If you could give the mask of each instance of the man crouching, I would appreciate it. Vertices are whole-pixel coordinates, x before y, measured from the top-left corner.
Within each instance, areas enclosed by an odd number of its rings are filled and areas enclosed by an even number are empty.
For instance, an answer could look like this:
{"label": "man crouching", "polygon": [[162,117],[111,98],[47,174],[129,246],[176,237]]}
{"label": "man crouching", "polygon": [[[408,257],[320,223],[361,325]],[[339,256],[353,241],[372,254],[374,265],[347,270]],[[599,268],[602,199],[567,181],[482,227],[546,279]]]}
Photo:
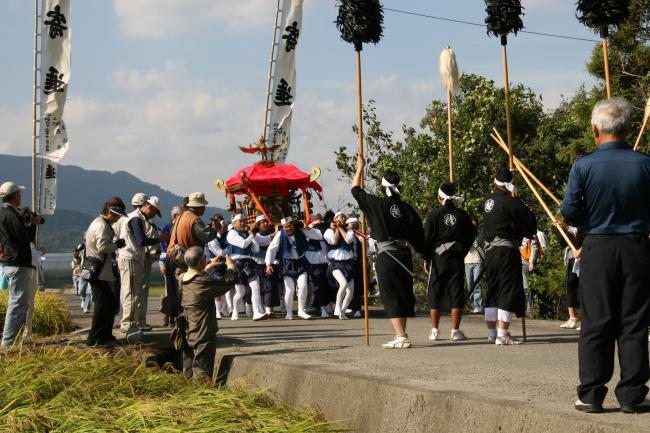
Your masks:
{"label": "man crouching", "polygon": [[197,378],[212,379],[216,347],[216,334],[218,330],[214,299],[231,290],[235,282],[234,266],[232,260],[226,258],[228,269],[225,275],[221,277],[214,277],[207,272],[218,265],[216,259],[206,265],[203,249],[196,246],[190,248],[185,252],[184,258],[189,270],[179,276],[181,305],[188,322],[186,335],[187,343],[183,351],[183,372],[186,378]]}

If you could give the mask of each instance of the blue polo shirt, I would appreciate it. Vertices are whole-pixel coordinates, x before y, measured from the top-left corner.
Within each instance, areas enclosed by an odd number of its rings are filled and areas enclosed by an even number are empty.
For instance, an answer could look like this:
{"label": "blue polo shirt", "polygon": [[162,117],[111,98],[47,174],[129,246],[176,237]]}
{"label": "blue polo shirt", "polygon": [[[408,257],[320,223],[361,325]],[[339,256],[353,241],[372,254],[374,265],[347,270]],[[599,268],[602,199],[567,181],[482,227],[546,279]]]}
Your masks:
{"label": "blue polo shirt", "polygon": [[630,145],[622,141],[605,142],[596,150],[576,160],[570,172],[568,184],[561,207],[561,211],[567,223],[576,226],[583,227],[585,235],[650,234],[650,157],[643,153],[633,151]]}

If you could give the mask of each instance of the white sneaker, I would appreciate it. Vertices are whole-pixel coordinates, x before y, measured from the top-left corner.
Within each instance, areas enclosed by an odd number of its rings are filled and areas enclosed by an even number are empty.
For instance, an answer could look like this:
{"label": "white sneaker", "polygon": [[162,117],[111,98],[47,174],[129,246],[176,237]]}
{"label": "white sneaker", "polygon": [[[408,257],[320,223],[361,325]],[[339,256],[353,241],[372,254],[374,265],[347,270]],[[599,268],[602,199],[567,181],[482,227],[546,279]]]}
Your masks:
{"label": "white sneaker", "polygon": [[253,321],[257,321],[264,320],[267,318],[267,315],[265,314],[258,313],[253,316]]}
{"label": "white sneaker", "polygon": [[311,319],[311,315],[310,315],[303,311],[299,311],[298,314],[299,317],[306,320]]}
{"label": "white sneaker", "polygon": [[239,320],[238,314],[233,313],[231,317],[231,320],[234,321]]}
{"label": "white sneaker", "polygon": [[353,311],[349,308],[347,309],[346,309],[345,313],[347,314],[351,314]]}
{"label": "white sneaker", "polygon": [[408,338],[407,336],[405,337],[398,337],[395,339],[386,343],[382,344],[382,347],[388,349],[404,349],[409,348],[411,347],[411,343]]}
{"label": "white sneaker", "polygon": [[355,318],[361,318],[362,316],[361,311],[356,311],[353,316]]}
{"label": "white sneaker", "polygon": [[[578,326],[576,329],[576,331],[580,331],[581,330],[581,326]],[[649,336],[649,340],[650,342],[650,338]]]}
{"label": "white sneaker", "polygon": [[512,338],[509,333],[507,336],[501,337],[497,336],[495,343],[497,345],[520,345],[523,343],[521,340],[513,338]]}
{"label": "white sneaker", "polygon": [[432,328],[429,336],[428,339],[432,341],[440,340],[439,333],[439,329],[435,328]]}
{"label": "white sneaker", "polygon": [[339,308],[335,308],[333,314],[336,316],[340,316],[341,312]]}
{"label": "white sneaker", "polygon": [[578,322],[577,318],[569,318],[566,322],[561,325],[560,324],[560,328],[567,329],[574,329],[578,328],[577,322]]}
{"label": "white sneaker", "polygon": [[285,316],[285,320],[293,320],[293,316],[292,314],[288,314]]}
{"label": "white sneaker", "polygon": [[339,314],[339,319],[342,320],[349,320],[348,316],[346,314],[342,313],[343,314]]}
{"label": "white sneaker", "polygon": [[456,330],[451,333],[451,338],[450,336],[451,341],[462,341],[467,340],[467,338],[461,330]]}

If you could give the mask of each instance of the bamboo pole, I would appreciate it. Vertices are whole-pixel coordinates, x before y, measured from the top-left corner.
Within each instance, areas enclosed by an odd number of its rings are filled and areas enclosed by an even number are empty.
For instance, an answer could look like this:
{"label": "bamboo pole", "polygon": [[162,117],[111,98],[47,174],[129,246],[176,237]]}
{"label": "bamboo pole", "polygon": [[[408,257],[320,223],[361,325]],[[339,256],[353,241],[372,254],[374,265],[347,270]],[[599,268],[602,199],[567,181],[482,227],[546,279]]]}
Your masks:
{"label": "bamboo pole", "polygon": [[[557,226],[560,233],[569,246],[572,250],[574,254],[577,252],[577,249],[564,230],[559,223],[557,219],[548,207],[541,196],[528,177],[528,176],[521,166],[521,164],[515,161],[515,165],[520,174],[541,205],[551,220],[553,224]],[[497,133],[497,135],[494,139],[503,143],[502,137]]]}
{"label": "bamboo pole", "polygon": [[507,49],[507,39],[503,35],[501,39],[502,43],[502,58],[503,62],[504,84],[505,97],[506,115],[508,157],[508,161],[510,171],[514,172],[515,169],[513,159],[512,136],[511,116],[510,109],[510,103],[509,78],[508,70]]}
{"label": "bamboo pole", "polygon": [[[546,194],[559,206],[561,205],[561,201],[536,177],[518,158],[513,155],[514,162],[520,164],[522,168],[526,173],[527,175],[531,177]],[[491,134],[492,137],[506,153],[508,150],[507,146],[499,140],[496,140],[496,135]],[[495,127],[494,129],[495,133],[497,131]]]}
{"label": "bamboo pole", "polygon": [[38,79],[38,49],[39,27],[39,0],[34,0],[34,30],[33,53],[33,102],[32,107],[33,111],[32,134],[31,174],[31,186],[32,190],[31,203],[32,212],[36,212],[37,200],[37,181],[36,166],[37,144],[37,117]]}
{"label": "bamboo pole", "polygon": [[637,150],[639,146],[646,127],[647,125],[649,120],[649,116],[645,116],[641,129],[635,143],[633,150],[635,151]]}
{"label": "bamboo pole", "polygon": [[607,33],[601,33],[602,37],[602,41],[604,60],[605,77],[607,97],[609,99],[613,98],[612,97],[609,66],[608,55]]}
{"label": "bamboo pole", "polygon": [[[275,50],[278,45],[277,38],[277,30],[279,29],[278,22],[280,11],[280,4],[281,0],[277,0],[275,20],[271,53],[269,63],[269,70],[267,80],[266,99],[264,109],[264,116],[263,133],[260,141],[262,145],[266,145],[266,136],[269,124],[268,123],[269,106],[271,91],[271,83],[273,79],[273,74],[275,59],[274,61]],[[266,152],[262,154],[263,159],[267,159]]]}
{"label": "bamboo pole", "polygon": [[[363,123],[362,100],[361,49],[356,50],[357,73],[358,113],[358,153],[360,158],[364,158],[363,143]],[[365,238],[361,241],[362,247],[362,261],[364,305],[364,319],[365,345],[369,347],[369,319],[368,296],[367,265],[367,243]],[[362,210],[361,215],[361,230],[365,235],[366,231],[366,225],[365,214]],[[364,174],[362,173],[360,186],[363,188],[365,184]]]}
{"label": "bamboo pole", "polygon": [[453,166],[454,166],[453,162],[452,129],[452,93],[449,88],[447,91],[448,104],[448,108],[447,112],[448,116],[448,134],[449,156],[449,181],[453,182],[454,178],[453,173]]}

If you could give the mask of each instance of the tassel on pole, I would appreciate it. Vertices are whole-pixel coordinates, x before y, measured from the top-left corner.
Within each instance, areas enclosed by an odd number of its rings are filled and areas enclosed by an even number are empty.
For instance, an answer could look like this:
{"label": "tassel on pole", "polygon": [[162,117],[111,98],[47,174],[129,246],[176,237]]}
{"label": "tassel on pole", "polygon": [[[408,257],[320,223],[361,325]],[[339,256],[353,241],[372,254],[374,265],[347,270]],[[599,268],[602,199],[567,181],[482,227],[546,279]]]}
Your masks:
{"label": "tassel on pole", "polygon": [[[364,44],[372,43],[377,45],[383,34],[383,9],[379,0],[337,0],[338,14],[335,23],[341,34],[341,39],[352,44],[356,52],[357,67],[358,119],[359,156],[363,159],[363,138],[362,95],[361,52]],[[369,347],[369,323],[367,263],[367,243],[365,238],[362,242],[362,260],[364,295],[364,309],[365,345]],[[361,229],[365,234],[366,226],[365,214],[361,211]],[[364,186],[364,179],[362,175],[360,186]]]}
{"label": "tassel on pole", "polygon": [[650,119],[650,98],[648,98],[645,108],[644,117],[641,129],[638,136],[634,146],[634,150],[636,151],[640,145],[641,139],[643,135],[648,123]]}
{"label": "tassel on pole", "polygon": [[454,165],[453,160],[453,147],[452,124],[452,95],[458,90],[459,84],[459,73],[455,54],[452,48],[448,47],[442,50],[439,60],[439,69],[442,82],[447,92],[448,130],[449,162],[449,179],[452,183],[454,179],[453,170]]}

